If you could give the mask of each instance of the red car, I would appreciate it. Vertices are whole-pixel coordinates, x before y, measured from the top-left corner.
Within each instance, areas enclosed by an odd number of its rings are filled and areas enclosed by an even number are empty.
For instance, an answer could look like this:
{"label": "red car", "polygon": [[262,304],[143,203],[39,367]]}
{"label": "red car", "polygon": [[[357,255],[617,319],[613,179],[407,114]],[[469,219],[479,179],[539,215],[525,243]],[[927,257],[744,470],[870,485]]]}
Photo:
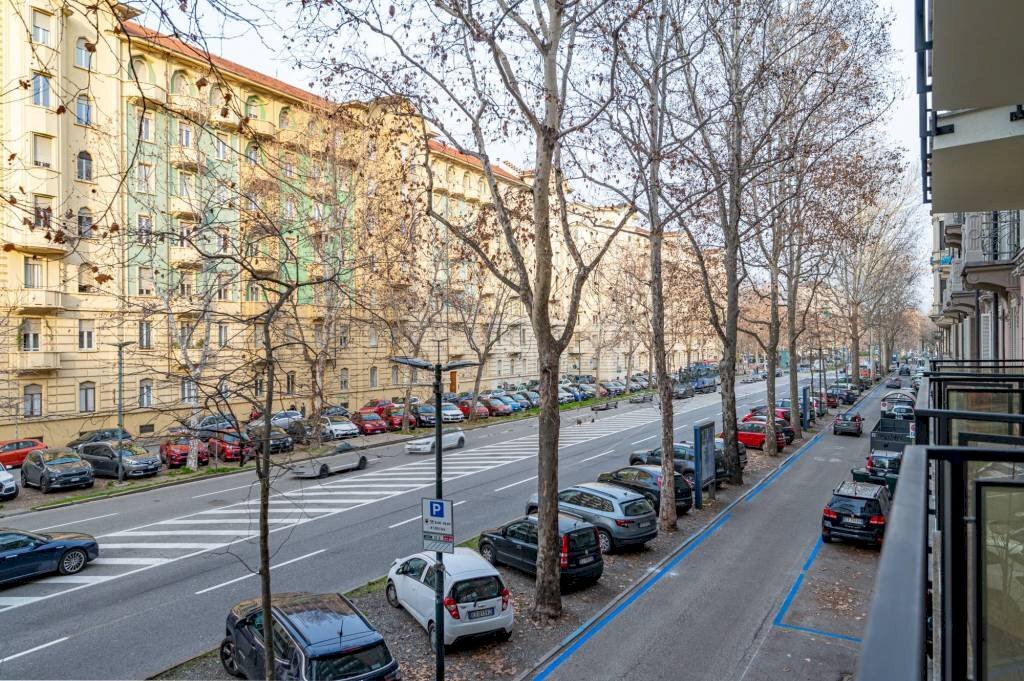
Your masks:
{"label": "red car", "polygon": [[[385,408],[383,417],[389,430],[401,430],[404,412],[404,408],[402,405],[394,404]],[[415,428],[417,425],[416,417],[410,413],[408,420],[410,428]]]}
{"label": "red car", "polygon": [[[748,414],[743,417],[742,421],[746,422],[758,416],[764,417],[767,412],[767,407],[763,406],[755,407]],[[776,407],[774,411],[777,419],[782,419],[788,422],[790,419],[790,409],[782,407]]]}
{"label": "red car", "polygon": [[[737,425],[737,439],[746,446],[761,449],[765,449],[766,437],[766,424],[762,422],[750,421],[745,421]],[[777,450],[782,451],[786,444],[784,435],[780,430],[776,430],[776,437]]]}
{"label": "red car", "polygon": [[484,405],[488,410],[490,416],[506,416],[512,414],[512,408],[507,404],[495,398],[481,398],[480,403]]}
{"label": "red car", "polygon": [[[176,468],[186,464],[188,457],[190,440],[188,436],[180,435],[166,438],[162,441],[159,448],[159,455],[162,463],[169,468]],[[206,444],[199,440],[197,444],[198,456],[198,462],[200,466],[209,464],[209,452]]]}
{"label": "red car", "polygon": [[388,428],[386,421],[379,415],[374,407],[367,406],[362,408],[358,411],[350,415],[350,420],[359,430],[361,434],[367,435],[386,432]]}
{"label": "red car", "polygon": [[392,400],[385,398],[380,398],[378,399],[372,399],[365,404],[359,411],[363,411],[367,409],[371,409],[380,416],[383,417],[386,415],[386,410],[391,407],[397,406]]}
{"label": "red car", "polygon": [[[474,402],[468,399],[463,399],[458,402],[457,406],[467,420],[470,416],[470,412],[471,406]],[[476,418],[486,418],[490,416],[490,411],[487,406],[476,400],[475,405]]]}
{"label": "red car", "polygon": [[827,393],[826,396],[826,404],[828,408],[838,408],[838,398],[837,394],[833,393]]}
{"label": "red car", "polygon": [[244,452],[246,459],[255,456],[250,439],[246,436],[239,436],[238,431],[226,430],[215,435],[209,439],[207,448],[208,456],[214,456],[224,461],[238,461]]}
{"label": "red car", "polygon": [[34,439],[21,439],[19,440],[10,440],[0,442],[0,463],[7,467],[15,467],[20,466],[29,453],[36,450],[46,449],[46,445],[42,441]]}

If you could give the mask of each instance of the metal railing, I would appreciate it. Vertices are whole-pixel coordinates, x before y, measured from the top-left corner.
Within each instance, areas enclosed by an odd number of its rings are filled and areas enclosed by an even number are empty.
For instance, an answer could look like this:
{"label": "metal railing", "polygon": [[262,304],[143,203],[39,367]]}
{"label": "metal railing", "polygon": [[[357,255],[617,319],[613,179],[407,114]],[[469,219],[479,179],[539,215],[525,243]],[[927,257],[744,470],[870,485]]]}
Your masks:
{"label": "metal railing", "polygon": [[991,262],[1013,260],[1020,248],[1020,220],[1018,211],[1003,211],[986,214],[979,224],[975,221],[968,229],[964,256],[965,260]]}

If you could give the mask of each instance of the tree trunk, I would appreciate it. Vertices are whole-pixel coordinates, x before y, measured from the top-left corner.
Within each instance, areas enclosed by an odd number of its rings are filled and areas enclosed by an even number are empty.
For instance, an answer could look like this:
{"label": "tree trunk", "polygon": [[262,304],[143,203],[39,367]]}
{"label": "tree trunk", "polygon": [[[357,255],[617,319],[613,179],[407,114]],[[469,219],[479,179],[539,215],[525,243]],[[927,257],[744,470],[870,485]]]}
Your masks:
{"label": "tree trunk", "polygon": [[190,429],[189,448],[186,466],[193,471],[198,470],[198,451],[199,441],[195,433],[195,428],[198,424],[198,413],[199,415],[198,405],[193,404],[190,414]]}
{"label": "tree trunk", "polygon": [[[661,415],[662,483],[660,493],[659,526],[660,531],[673,532],[677,529],[677,517],[674,494],[674,450],[673,443],[674,427],[671,383],[668,374],[665,341],[665,311],[662,278],[662,259],[663,229],[655,200],[649,210],[651,224],[650,247],[652,347],[655,363]],[[653,163],[652,178],[656,184],[657,163]]]}
{"label": "tree trunk", "polygon": [[541,403],[538,421],[538,542],[537,569],[535,587],[535,604],[536,614],[554,618],[561,615],[558,517],[558,448],[560,425],[560,414],[558,398],[559,355],[552,347],[553,341],[538,334],[539,372]]}
{"label": "tree trunk", "polygon": [[858,394],[860,394],[859,369],[860,336],[859,315],[856,304],[851,314],[851,361],[850,359],[851,369],[847,379],[853,382]]}
{"label": "tree trunk", "polygon": [[[765,434],[766,438],[765,449],[769,456],[778,456],[779,452],[776,437],[775,405],[777,401],[776,378],[778,363],[778,350],[781,322],[778,311],[779,275],[777,267],[771,267],[770,271],[769,318],[769,336],[766,350],[767,370],[768,377],[767,384],[767,402],[768,412],[765,424]],[[791,418],[798,410],[798,403],[794,401],[791,405]]]}
{"label": "tree trunk", "polygon": [[311,367],[311,379],[313,388],[311,398],[310,413],[308,419],[314,424],[312,428],[311,443],[313,447],[319,448],[322,443],[320,421],[319,422],[320,414],[323,409],[323,366],[321,356],[318,355],[316,360]]}
{"label": "tree trunk", "polygon": [[486,361],[486,356],[482,354],[478,354],[478,363],[475,374],[474,383],[473,394],[470,401],[469,418],[471,422],[476,420],[476,401],[478,398],[480,385],[482,381],[482,375]]}

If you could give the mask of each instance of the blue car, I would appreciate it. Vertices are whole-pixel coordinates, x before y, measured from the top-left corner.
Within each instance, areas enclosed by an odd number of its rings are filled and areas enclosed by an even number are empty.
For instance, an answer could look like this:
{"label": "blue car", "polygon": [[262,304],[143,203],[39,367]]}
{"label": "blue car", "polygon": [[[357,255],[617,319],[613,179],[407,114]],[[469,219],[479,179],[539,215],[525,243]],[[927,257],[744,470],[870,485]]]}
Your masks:
{"label": "blue car", "polygon": [[511,408],[513,413],[516,413],[524,409],[521,403],[517,400],[505,394],[500,395],[493,395],[491,399],[497,399],[506,404]]}
{"label": "blue car", "polygon": [[20,530],[0,528],[0,583],[17,581],[44,574],[55,573],[70,575],[81,571],[87,563],[97,558],[99,554],[98,544],[92,536],[79,533],[34,533]]}

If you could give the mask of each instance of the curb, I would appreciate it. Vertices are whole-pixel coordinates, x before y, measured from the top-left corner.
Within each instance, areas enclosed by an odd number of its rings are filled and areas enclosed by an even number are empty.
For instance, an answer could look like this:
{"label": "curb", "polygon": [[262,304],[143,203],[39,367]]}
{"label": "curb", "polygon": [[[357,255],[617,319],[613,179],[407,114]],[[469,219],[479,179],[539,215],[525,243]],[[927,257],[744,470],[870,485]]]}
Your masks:
{"label": "curb", "polygon": [[[724,507],[679,546],[650,568],[647,575],[619,593],[554,647],[545,652],[534,666],[515,677],[513,681],[526,681],[533,678],[562,653],[573,645],[595,624],[600,621],[610,612],[619,606],[658,575],[659,571],[694,544],[715,531],[725,520],[733,508],[762,490],[769,481],[773,480],[786,468],[814,446],[828,431],[824,429],[811,437],[795,451],[783,459],[758,482],[737,498]],[[874,386],[859,397],[855,405],[864,400],[879,387]]]}

